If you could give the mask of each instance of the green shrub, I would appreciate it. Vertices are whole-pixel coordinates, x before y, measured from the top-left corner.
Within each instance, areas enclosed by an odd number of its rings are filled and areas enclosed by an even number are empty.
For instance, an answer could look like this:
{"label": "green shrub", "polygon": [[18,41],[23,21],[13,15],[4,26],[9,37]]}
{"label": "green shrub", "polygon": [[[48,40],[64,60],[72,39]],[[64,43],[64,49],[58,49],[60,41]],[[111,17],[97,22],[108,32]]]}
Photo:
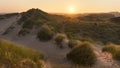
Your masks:
{"label": "green shrub", "polygon": [[29,49],[24,47],[18,46],[17,45],[10,42],[4,40],[0,40],[0,68],[5,65],[5,66],[9,66],[6,68],[27,68],[31,66],[31,68],[37,68],[35,67],[40,68],[42,68],[43,65],[42,64],[40,61],[44,59],[44,58],[43,54],[42,54],[31,49]]}
{"label": "green shrub", "polygon": [[108,52],[112,54],[113,59],[120,61],[120,47],[114,44],[110,45],[108,45],[104,47],[103,47],[102,51],[104,52]]}
{"label": "green shrub", "polygon": [[78,46],[74,48],[67,54],[67,58],[75,63],[79,65],[86,66],[92,66],[96,61],[96,56],[94,52],[91,44],[87,42],[84,42]]}
{"label": "green shrub", "polygon": [[54,32],[50,29],[51,28],[47,26],[43,26],[38,33],[37,36],[40,41],[47,41],[51,40],[54,34]]}
{"label": "green shrub", "polygon": [[[75,35],[74,38],[76,35],[80,35],[78,36],[83,37],[83,40],[93,41],[91,40],[96,41],[100,41],[104,43],[111,42],[118,44],[120,44],[120,40],[119,42],[120,38],[120,35],[119,37],[120,33],[120,27],[119,29],[120,25],[116,24],[112,22],[107,21],[109,22],[102,22],[98,21],[94,22],[87,21],[79,22],[74,21],[74,23],[71,22],[67,23],[66,27],[64,28],[66,28],[65,31],[66,32],[68,37],[72,38],[74,36],[71,36],[72,34]],[[81,39],[80,37],[79,39]]]}
{"label": "green shrub", "polygon": [[102,50],[104,52],[108,52],[112,54],[113,55],[115,55],[117,51],[117,47],[114,45],[107,45],[103,47]]}
{"label": "green shrub", "polygon": [[55,40],[58,45],[62,45],[62,42],[64,38],[65,40],[65,35],[61,34],[60,34],[56,36],[55,39]]}
{"label": "green shrub", "polygon": [[113,57],[115,59],[119,61],[120,61],[120,51],[119,49]]}
{"label": "green shrub", "polygon": [[23,23],[22,28],[32,29],[35,23],[31,20],[29,20]]}
{"label": "green shrub", "polygon": [[79,44],[77,40],[69,40],[68,45],[70,48],[73,48]]}

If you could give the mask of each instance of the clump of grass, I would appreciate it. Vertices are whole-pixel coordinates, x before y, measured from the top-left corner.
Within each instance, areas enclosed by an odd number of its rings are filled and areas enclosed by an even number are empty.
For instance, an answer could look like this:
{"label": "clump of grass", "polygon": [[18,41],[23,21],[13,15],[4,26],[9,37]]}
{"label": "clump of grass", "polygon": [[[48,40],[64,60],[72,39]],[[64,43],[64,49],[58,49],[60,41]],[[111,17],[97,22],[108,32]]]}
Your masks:
{"label": "clump of grass", "polygon": [[41,62],[40,61],[44,59],[44,58],[43,54],[42,54],[31,49],[25,48],[26,47],[17,46],[17,45],[12,43],[5,40],[1,40],[0,38],[0,67],[8,66],[8,68],[28,68],[29,67],[34,68],[38,67],[36,68],[42,68],[43,66]]}
{"label": "clump of grass", "polygon": [[119,49],[113,57],[115,59],[119,61],[120,61],[120,51]]}
{"label": "clump of grass", "polygon": [[111,45],[107,45],[102,48],[103,53],[104,52],[108,52],[112,54],[113,59],[120,61],[120,53],[119,55],[120,51],[120,47],[114,44],[109,44]]}
{"label": "clump of grass", "polygon": [[68,45],[70,48],[74,48],[75,46],[79,45],[79,42],[76,40],[69,40]]}
{"label": "clump of grass", "polygon": [[91,44],[87,42],[84,42],[75,47],[67,54],[67,58],[72,61],[76,64],[84,66],[92,66],[96,61],[96,56],[94,52]]}
{"label": "clump of grass", "polygon": [[40,41],[48,41],[52,39],[54,34],[54,33],[50,27],[46,25],[42,27],[41,28],[39,32],[38,32],[37,36]]}
{"label": "clump of grass", "polygon": [[103,53],[104,52],[108,52],[112,54],[113,55],[115,55],[117,51],[118,50],[116,46],[111,44],[112,45],[107,45],[102,48]]}
{"label": "clump of grass", "polygon": [[62,43],[65,38],[66,38],[64,34],[58,34],[55,38],[55,40],[56,44],[60,46],[62,49]]}

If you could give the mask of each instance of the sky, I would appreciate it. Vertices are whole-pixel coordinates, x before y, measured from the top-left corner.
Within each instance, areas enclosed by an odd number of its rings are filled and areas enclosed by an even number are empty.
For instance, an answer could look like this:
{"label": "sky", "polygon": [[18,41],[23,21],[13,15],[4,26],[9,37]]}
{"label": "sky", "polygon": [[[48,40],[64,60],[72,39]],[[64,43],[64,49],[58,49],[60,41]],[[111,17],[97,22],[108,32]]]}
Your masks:
{"label": "sky", "polygon": [[5,13],[16,12],[20,12],[27,11],[29,9],[34,8],[38,8],[46,12],[55,13],[67,13],[71,12],[78,13],[91,13],[96,12],[94,13],[103,12],[113,12],[120,11],[120,0],[0,0],[0,13]]}

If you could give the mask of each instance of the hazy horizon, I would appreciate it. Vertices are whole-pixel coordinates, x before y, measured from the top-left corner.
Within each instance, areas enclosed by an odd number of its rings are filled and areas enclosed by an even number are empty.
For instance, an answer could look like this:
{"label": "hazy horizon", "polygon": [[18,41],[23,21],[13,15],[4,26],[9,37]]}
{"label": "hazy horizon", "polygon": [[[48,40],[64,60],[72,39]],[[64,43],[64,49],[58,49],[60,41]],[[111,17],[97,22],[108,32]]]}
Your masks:
{"label": "hazy horizon", "polygon": [[68,0],[64,1],[64,0],[59,1],[55,0],[50,0],[52,1],[46,0],[32,0],[26,1],[28,0],[24,1],[26,0],[2,0],[0,3],[0,13],[7,13],[18,12],[22,12],[32,8],[38,8],[46,12],[53,13],[67,13],[71,12],[76,13],[95,13],[110,12],[120,12],[120,8],[119,10],[120,4],[119,5],[120,1],[120,0],[89,0],[91,1],[85,0],[73,0],[75,1],[71,0],[72,1]]}

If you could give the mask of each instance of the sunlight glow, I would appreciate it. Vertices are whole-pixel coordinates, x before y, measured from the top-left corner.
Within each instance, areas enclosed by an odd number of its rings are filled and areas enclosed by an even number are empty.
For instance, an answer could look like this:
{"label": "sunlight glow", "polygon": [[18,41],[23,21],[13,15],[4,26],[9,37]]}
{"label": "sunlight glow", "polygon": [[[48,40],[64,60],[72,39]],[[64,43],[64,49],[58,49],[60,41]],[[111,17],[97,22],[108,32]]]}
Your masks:
{"label": "sunlight glow", "polygon": [[74,7],[70,7],[69,9],[69,13],[72,14],[74,14],[76,10],[75,9]]}

